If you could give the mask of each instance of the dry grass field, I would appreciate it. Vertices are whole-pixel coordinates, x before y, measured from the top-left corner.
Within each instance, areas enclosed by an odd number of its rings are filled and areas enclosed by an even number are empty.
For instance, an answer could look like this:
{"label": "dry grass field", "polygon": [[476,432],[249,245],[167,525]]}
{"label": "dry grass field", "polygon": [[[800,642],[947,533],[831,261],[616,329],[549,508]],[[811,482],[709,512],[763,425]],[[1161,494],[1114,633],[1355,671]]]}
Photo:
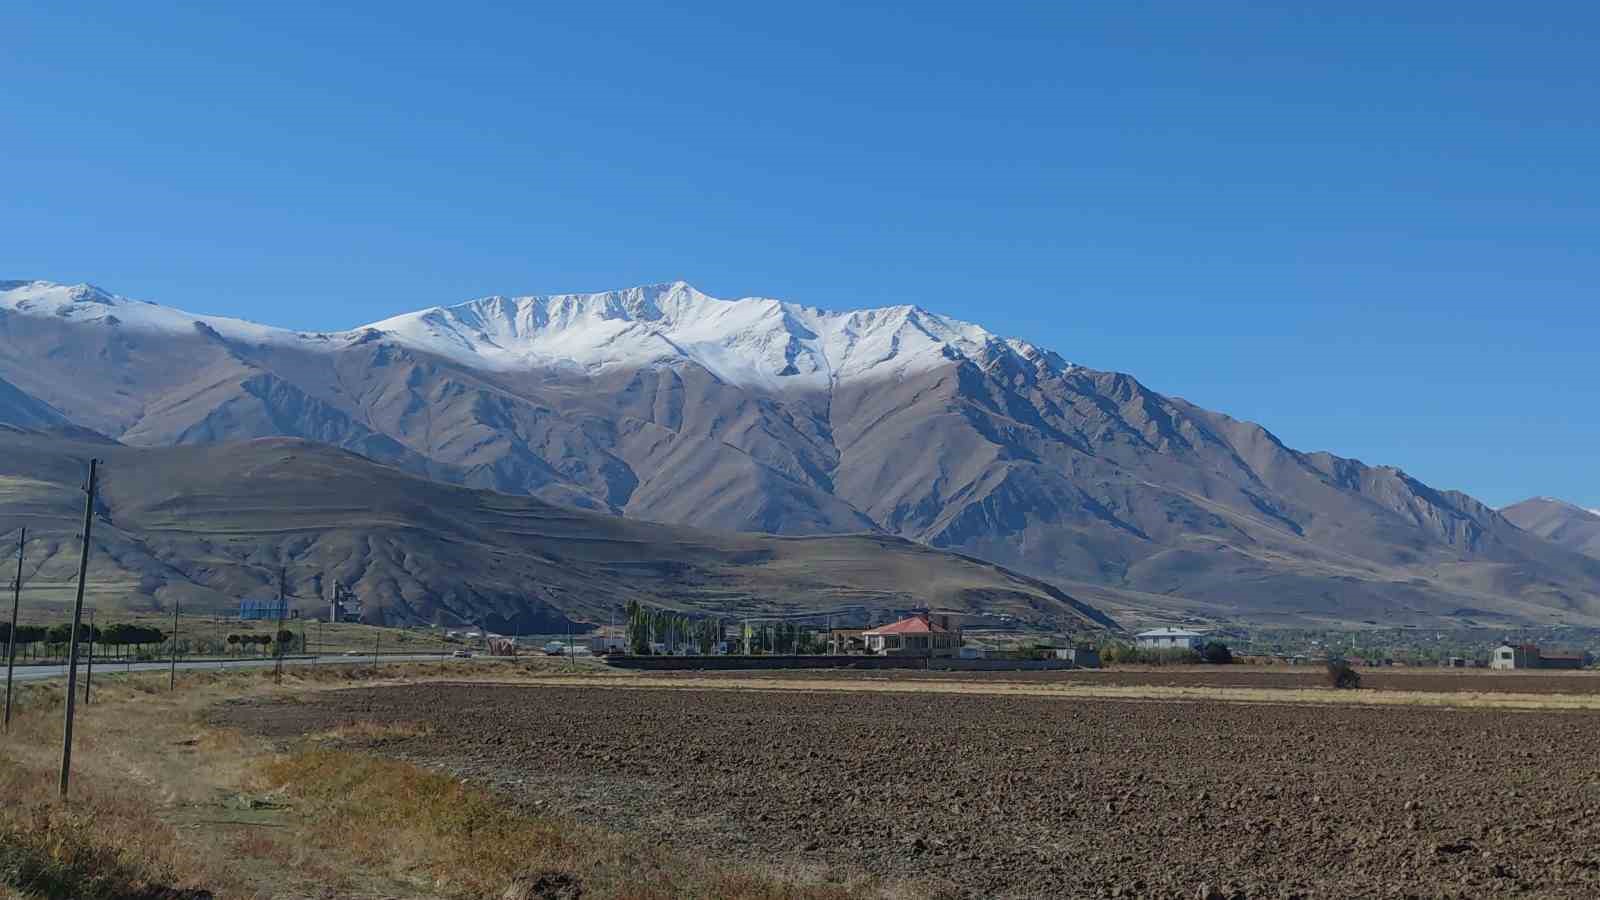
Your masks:
{"label": "dry grass field", "polygon": [[[575,885],[588,897],[650,898],[691,897],[816,898],[923,896],[927,891],[863,876],[839,878],[682,852],[634,834],[575,822],[567,816],[508,805],[485,787],[369,752],[373,746],[428,734],[428,726],[392,721],[341,722],[285,743],[216,724],[209,710],[250,698],[292,705],[311,703],[323,692],[365,683],[404,691],[441,676],[437,666],[290,668],[281,687],[264,672],[181,673],[178,692],[167,693],[165,676],[97,676],[94,703],[79,708],[70,803],[55,800],[62,696],[60,683],[19,686],[19,714],[0,751],[0,897],[93,900],[198,900],[203,897],[388,898],[576,897]],[[605,673],[595,666],[542,659],[451,665],[453,683],[538,682],[550,676],[596,679]]]}

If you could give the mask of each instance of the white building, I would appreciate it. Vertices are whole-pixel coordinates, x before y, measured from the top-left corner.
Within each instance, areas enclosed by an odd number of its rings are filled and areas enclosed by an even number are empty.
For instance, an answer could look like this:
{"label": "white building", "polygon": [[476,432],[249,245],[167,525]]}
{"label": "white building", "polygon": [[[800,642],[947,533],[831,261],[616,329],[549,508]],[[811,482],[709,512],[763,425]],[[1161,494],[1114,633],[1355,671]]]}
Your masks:
{"label": "white building", "polygon": [[952,624],[950,617],[946,615],[935,618],[926,612],[916,612],[909,617],[888,625],[862,632],[867,651],[876,655],[901,656],[953,657],[959,654],[963,642],[960,627]]}
{"label": "white building", "polygon": [[1162,628],[1141,632],[1135,636],[1138,649],[1188,649],[1198,651],[1205,645],[1206,637],[1202,633],[1185,629],[1173,628]]}

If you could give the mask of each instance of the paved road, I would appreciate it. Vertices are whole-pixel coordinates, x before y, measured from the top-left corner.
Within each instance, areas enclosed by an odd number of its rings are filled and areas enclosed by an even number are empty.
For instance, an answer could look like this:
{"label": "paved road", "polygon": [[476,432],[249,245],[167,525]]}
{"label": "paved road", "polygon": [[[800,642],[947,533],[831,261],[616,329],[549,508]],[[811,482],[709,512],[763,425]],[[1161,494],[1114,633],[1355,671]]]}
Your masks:
{"label": "paved road", "polygon": [[[179,660],[179,670],[271,668],[276,661],[270,657],[263,659]],[[128,672],[169,671],[169,662],[152,662],[128,663],[96,658],[94,667],[96,674],[115,674]],[[320,655],[311,657],[285,657],[284,665],[371,664],[372,656]],[[18,666],[15,670],[17,682],[65,677],[65,665],[31,666]],[[380,664],[424,661],[439,662],[439,654],[385,654],[378,657]],[[84,674],[84,665],[80,660],[79,676]],[[3,670],[3,653],[0,653],[0,670]]]}

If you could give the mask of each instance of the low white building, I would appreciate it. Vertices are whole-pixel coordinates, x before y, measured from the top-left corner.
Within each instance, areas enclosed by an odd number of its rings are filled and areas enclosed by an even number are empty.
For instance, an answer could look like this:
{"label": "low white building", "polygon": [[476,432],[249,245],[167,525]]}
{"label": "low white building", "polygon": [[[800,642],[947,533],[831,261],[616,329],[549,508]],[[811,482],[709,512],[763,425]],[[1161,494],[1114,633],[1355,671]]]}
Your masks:
{"label": "low white building", "polygon": [[1206,642],[1206,636],[1202,633],[1190,630],[1177,628],[1162,628],[1140,632],[1135,636],[1138,649],[1179,649],[1200,650]]}

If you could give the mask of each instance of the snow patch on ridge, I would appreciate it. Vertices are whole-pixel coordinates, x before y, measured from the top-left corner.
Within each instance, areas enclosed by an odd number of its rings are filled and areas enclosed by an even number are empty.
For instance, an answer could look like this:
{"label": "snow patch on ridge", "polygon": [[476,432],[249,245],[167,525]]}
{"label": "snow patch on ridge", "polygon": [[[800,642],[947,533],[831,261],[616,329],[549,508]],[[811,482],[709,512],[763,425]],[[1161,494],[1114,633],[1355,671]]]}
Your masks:
{"label": "snow patch on ridge", "polygon": [[204,325],[226,339],[258,344],[265,343],[327,344],[329,335],[304,334],[233,318],[192,314],[179,310],[112,294],[90,284],[64,285],[42,281],[27,282],[0,282],[0,310],[40,317],[51,317],[77,323],[97,323],[105,326],[160,333],[192,333],[197,325]]}
{"label": "snow patch on ridge", "polygon": [[345,332],[301,333],[230,318],[198,315],[110,294],[90,285],[62,285],[45,282],[0,282],[0,310],[148,331],[190,332],[200,323],[227,340],[336,349],[367,339],[376,331],[393,342],[477,368],[511,371],[570,366],[593,372],[614,366],[698,364],[723,381],[743,386],[825,388],[838,381],[903,376],[965,358],[981,363],[1003,357],[1037,370],[1058,373],[1072,368],[1063,358],[1022,341],[997,337],[981,327],[909,305],[838,313],[767,298],[717,299],[681,281],[601,293],[487,298],[405,314]]}

